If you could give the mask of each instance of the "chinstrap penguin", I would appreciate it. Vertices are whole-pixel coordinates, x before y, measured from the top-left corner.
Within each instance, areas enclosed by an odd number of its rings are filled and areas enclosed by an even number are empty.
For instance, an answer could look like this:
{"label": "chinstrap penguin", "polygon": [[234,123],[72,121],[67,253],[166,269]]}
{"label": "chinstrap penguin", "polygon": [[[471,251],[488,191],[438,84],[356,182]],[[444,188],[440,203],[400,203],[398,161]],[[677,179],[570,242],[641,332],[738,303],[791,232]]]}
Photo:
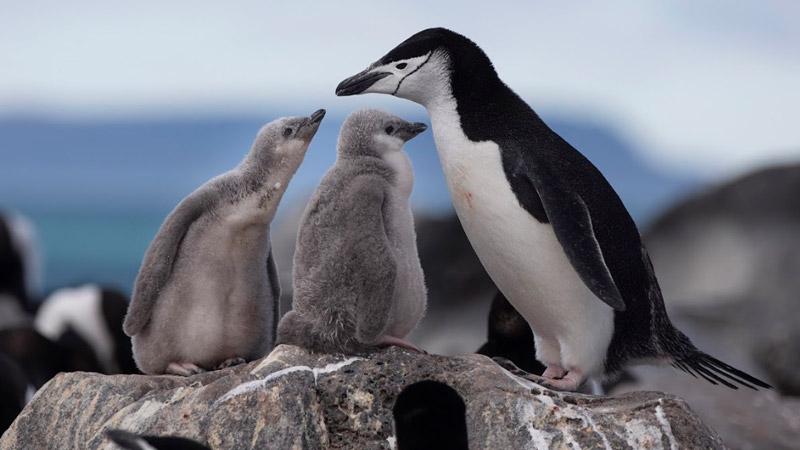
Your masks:
{"label": "chinstrap penguin", "polygon": [[29,383],[26,375],[23,369],[11,358],[0,351],[0,436],[9,427],[26,404],[26,399],[29,388]]}
{"label": "chinstrap penguin", "polygon": [[423,123],[411,123],[381,111],[363,110],[352,114],[345,120],[339,136],[337,161],[325,176],[306,207],[298,232],[293,271],[293,309],[281,319],[278,329],[278,342],[298,345],[313,351],[326,352],[363,353],[382,345],[398,345],[417,350],[413,345],[404,340],[421,319],[426,309],[426,290],[418,256],[414,226],[409,200],[413,185],[413,170],[402,146],[427,128]]}
{"label": "chinstrap penguin", "polygon": [[714,383],[727,386],[770,387],[765,383],[698,350],[687,337],[670,323],[651,263],[635,224],[618,196],[600,172],[585,157],[549,128],[521,98],[501,81],[488,57],[474,42],[448,29],[432,28],[413,35],[363,71],[342,81],[336,89],[337,96],[382,92],[422,104],[430,114],[434,137],[455,209],[475,251],[494,282],[534,330],[537,358],[548,367],[543,374],[549,387],[575,391],[588,377],[615,374],[627,364],[653,361],[667,363]]}
{"label": "chinstrap penguin", "polygon": [[91,348],[105,374],[138,373],[132,356],[131,341],[123,332],[122,325],[129,302],[126,296],[117,290],[92,284],[59,289],[48,296],[37,311],[34,326],[39,333],[52,341],[68,345],[71,340],[80,340]]}
{"label": "chinstrap penguin", "polygon": [[261,357],[274,346],[280,289],[269,237],[270,224],[287,186],[302,160],[326,112],[319,109],[309,117],[282,118],[265,125],[259,132],[249,153],[236,168],[207,182],[181,202],[166,219],[146,252],[134,287],[133,296],[124,324],[124,332],[132,337],[134,357],[143,373],[189,375],[209,369],[225,367]]}

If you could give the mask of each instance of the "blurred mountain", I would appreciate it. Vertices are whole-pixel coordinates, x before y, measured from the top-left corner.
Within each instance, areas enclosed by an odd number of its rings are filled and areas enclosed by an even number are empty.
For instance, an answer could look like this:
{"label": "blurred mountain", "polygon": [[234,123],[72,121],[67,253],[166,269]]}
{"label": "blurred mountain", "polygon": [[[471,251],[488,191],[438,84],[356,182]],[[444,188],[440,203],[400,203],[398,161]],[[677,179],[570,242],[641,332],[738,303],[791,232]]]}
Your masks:
{"label": "blurred mountain", "polygon": [[[38,228],[45,254],[45,290],[68,284],[96,282],[130,288],[144,250],[165,216],[181,199],[210,178],[235,166],[247,152],[258,129],[271,118],[246,116],[185,119],[82,121],[53,120],[21,117],[0,119],[0,206],[20,211],[30,217]],[[663,172],[647,163],[641,156],[644,152],[628,141],[611,126],[570,116],[545,118],[565,138],[589,157],[607,176],[637,219],[644,220],[673,199],[698,184],[698,180],[688,175]],[[450,200],[431,135],[428,131],[406,146],[417,174],[412,202],[416,211],[433,216],[451,212]],[[292,204],[303,202],[335,159],[335,142],[344,116],[331,113],[323,122],[302,165],[286,193],[278,220]],[[409,120],[429,122],[425,116],[408,116]]]}

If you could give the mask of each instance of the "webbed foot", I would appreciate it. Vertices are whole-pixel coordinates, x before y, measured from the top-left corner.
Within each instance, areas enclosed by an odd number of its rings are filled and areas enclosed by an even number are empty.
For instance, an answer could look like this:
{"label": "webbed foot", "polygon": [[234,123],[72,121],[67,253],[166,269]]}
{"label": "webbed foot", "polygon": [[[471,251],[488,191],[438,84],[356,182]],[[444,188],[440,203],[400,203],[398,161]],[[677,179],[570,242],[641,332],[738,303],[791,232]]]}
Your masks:
{"label": "webbed foot", "polygon": [[224,361],[215,367],[214,370],[219,370],[228,368],[243,364],[247,362],[244,358],[240,357],[233,357],[235,358],[230,358]]}
{"label": "webbed foot", "polygon": [[192,363],[181,363],[173,362],[168,365],[165,371],[166,375],[167,374],[182,376],[186,376],[186,377],[206,372],[206,370]]}
{"label": "webbed foot", "polygon": [[382,347],[395,346],[405,348],[418,353],[422,353],[426,354],[428,353],[420,349],[412,343],[404,339],[388,335],[383,335],[378,341],[377,345]]}

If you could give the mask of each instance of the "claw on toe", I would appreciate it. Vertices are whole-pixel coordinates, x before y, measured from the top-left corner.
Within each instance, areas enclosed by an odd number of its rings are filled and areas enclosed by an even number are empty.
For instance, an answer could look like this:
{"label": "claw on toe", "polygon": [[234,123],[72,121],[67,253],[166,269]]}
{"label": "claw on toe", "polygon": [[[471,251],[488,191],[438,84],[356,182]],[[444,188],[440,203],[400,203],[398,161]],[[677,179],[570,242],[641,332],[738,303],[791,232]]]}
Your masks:
{"label": "claw on toe", "polygon": [[378,342],[378,346],[385,347],[391,346],[395,346],[405,348],[415,352],[419,353],[428,354],[424,351],[415,346],[414,344],[404,339],[392,336],[386,335],[380,338]]}
{"label": "claw on toe", "polygon": [[546,369],[542,375],[543,378],[552,379],[562,379],[567,373],[567,371],[559,366],[552,365],[548,365]]}
{"label": "claw on toe", "polygon": [[173,362],[168,365],[165,371],[166,374],[169,374],[181,376],[186,376],[186,377],[206,372],[206,370],[192,363],[177,363]]}
{"label": "claw on toe", "polygon": [[509,359],[502,357],[492,357],[493,361],[513,375],[520,378],[542,385],[545,385],[546,379],[538,375],[527,372],[517,366]]}
{"label": "claw on toe", "polygon": [[230,358],[224,361],[215,367],[215,370],[219,370],[236,366],[241,364],[245,364],[247,362],[244,358],[240,357],[233,357],[235,358]]}
{"label": "claw on toe", "polygon": [[543,385],[554,390],[574,392],[578,390],[584,380],[584,377],[574,372],[567,372],[560,378],[556,378],[544,377]]}

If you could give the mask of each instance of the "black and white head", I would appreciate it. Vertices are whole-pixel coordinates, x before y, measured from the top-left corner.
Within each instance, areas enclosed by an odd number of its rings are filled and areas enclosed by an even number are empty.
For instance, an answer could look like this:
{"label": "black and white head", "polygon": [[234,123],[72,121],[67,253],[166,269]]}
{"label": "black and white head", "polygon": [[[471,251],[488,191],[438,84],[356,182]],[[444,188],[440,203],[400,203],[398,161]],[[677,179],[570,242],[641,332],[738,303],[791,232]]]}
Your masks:
{"label": "black and white head", "polygon": [[276,156],[282,159],[289,157],[304,156],[309,145],[326,113],[325,109],[320,109],[307,117],[286,117],[275,120],[265,125],[260,129],[253,145],[253,152],[261,159],[271,158]]}
{"label": "black and white head", "polygon": [[407,39],[363,71],[342,81],[336,88],[336,95],[347,96],[368,93],[384,93],[407,99],[428,106],[437,101],[445,99],[456,92],[459,87],[474,83],[490,82],[496,80],[497,76],[488,57],[474,42],[459,34],[443,28],[430,28],[417,33]]}
{"label": "black and white head", "polygon": [[383,111],[372,109],[365,109],[354,112],[347,117],[340,131],[338,146],[339,154],[345,156],[373,156],[383,158],[400,151],[405,143],[426,130],[427,126],[422,123],[412,123]]}

